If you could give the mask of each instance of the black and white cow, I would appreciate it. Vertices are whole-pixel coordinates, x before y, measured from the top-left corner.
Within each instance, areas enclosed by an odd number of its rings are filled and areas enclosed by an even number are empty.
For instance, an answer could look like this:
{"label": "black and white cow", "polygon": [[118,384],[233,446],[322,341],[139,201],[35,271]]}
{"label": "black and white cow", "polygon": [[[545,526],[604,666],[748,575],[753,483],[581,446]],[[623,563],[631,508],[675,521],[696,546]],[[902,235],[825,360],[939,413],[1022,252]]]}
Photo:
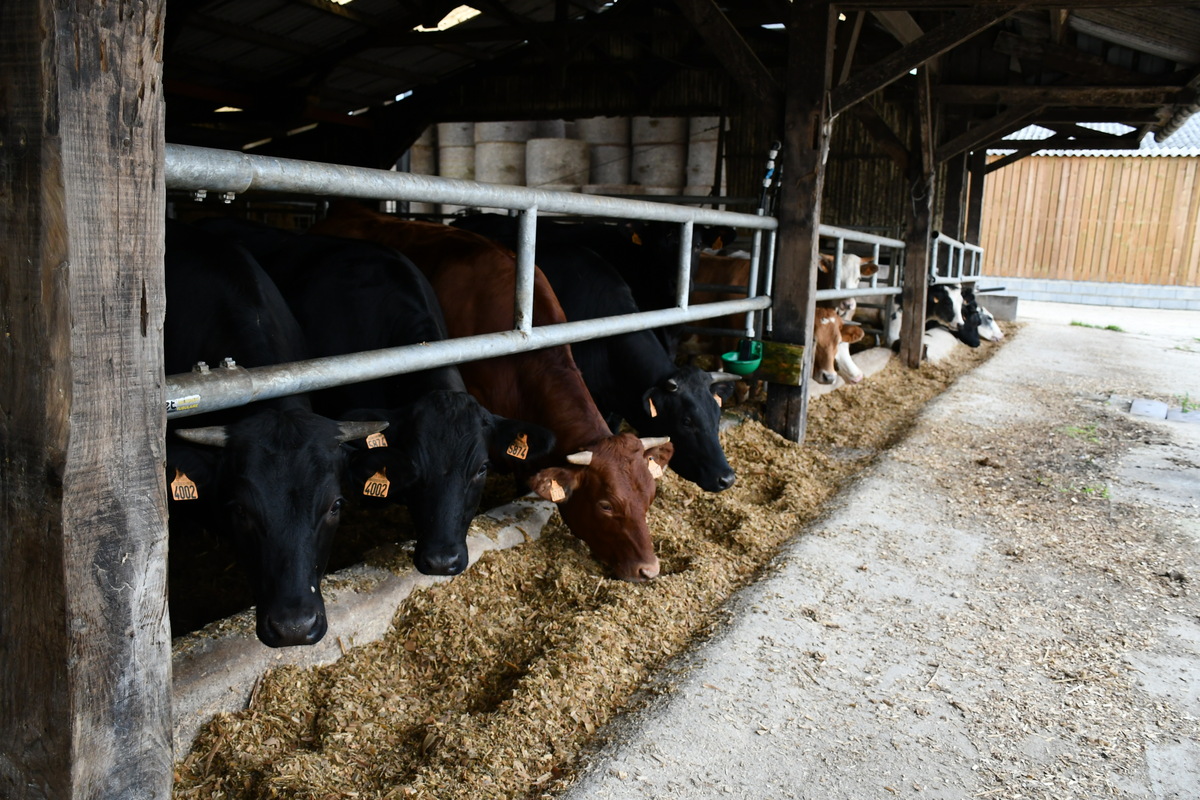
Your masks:
{"label": "black and white cow", "polygon": [[[342,418],[387,420],[388,430],[365,441],[352,461],[349,493],[407,505],[416,529],[414,566],[424,574],[456,575],[468,566],[467,531],[478,506],[490,464],[512,469],[535,461],[553,451],[554,435],[542,426],[511,420],[488,412],[467,391],[457,366],[443,367],[335,387],[314,393],[315,408]],[[447,339],[442,311],[427,279],[409,260],[391,248],[357,239],[295,234],[237,221],[209,221],[208,225],[229,230],[258,256],[286,299],[308,339],[313,357],[332,356]]]}
{"label": "black and white cow", "polygon": [[[345,444],[385,429],[385,421],[338,421],[316,414],[305,396],[291,396],[210,414],[198,420],[187,418],[170,421],[167,445],[167,466],[172,518],[195,516],[231,539],[252,586],[256,605],[258,639],[273,647],[315,643],[325,635],[327,624],[320,585],[344,501],[341,484],[350,454]],[[217,365],[228,356],[244,367],[264,366],[306,358],[303,334],[272,281],[245,250],[215,234],[169,220],[166,237],[165,369],[169,375],[188,371],[199,361]]]}

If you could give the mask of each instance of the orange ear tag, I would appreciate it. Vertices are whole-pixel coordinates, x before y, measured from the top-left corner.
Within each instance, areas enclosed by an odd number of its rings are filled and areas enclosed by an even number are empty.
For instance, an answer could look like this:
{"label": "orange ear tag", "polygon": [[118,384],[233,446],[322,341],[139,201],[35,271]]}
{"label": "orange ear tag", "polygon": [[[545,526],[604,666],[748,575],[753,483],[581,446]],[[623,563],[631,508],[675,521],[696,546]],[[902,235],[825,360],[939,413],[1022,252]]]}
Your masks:
{"label": "orange ear tag", "polygon": [[554,502],[560,502],[566,498],[566,493],[562,486],[556,481],[552,480],[549,487],[550,499]]}
{"label": "orange ear tag", "polygon": [[522,433],[509,445],[506,451],[506,455],[521,460],[526,460],[529,448],[526,434]]}
{"label": "orange ear tag", "polygon": [[722,398],[718,395],[714,394],[713,396],[719,408],[723,407],[723,403]]}
{"label": "orange ear tag", "polygon": [[724,247],[722,237],[718,236],[714,241],[710,249],[716,250],[720,250]]}
{"label": "orange ear tag", "polygon": [[368,448],[387,447],[387,441],[384,435],[380,432],[376,432],[366,437],[365,441]]}
{"label": "orange ear tag", "polygon": [[381,498],[387,497],[390,487],[390,480],[385,476],[386,469],[382,469],[367,480],[364,486],[363,493],[365,496]]}
{"label": "orange ear tag", "polygon": [[171,482],[170,486],[172,498],[177,501],[196,500],[198,496],[197,488],[194,482],[183,473],[177,469],[175,479]]}
{"label": "orange ear tag", "polygon": [[636,245],[642,245],[642,241],[640,237],[637,233],[633,233],[631,237],[632,243]]}
{"label": "orange ear tag", "polygon": [[659,465],[657,463],[653,457],[650,457],[647,462],[647,465],[650,473],[655,480],[659,479],[663,476],[664,472],[663,468]]}
{"label": "orange ear tag", "polygon": [[657,417],[658,413],[656,408],[651,398],[646,398],[649,405],[650,417],[652,418]]}

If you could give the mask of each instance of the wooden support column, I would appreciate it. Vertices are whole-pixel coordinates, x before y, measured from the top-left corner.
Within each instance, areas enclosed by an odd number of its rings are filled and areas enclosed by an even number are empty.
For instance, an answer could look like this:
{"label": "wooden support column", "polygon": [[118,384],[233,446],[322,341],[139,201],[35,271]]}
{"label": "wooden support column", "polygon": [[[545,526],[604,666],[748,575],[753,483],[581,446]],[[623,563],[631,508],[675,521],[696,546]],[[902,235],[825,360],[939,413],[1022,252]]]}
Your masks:
{"label": "wooden support column", "polygon": [[932,216],[932,205],[935,188],[935,173],[932,150],[934,130],[928,67],[922,66],[918,72],[916,141],[909,175],[910,195],[906,210],[907,222],[905,238],[906,245],[904,283],[901,300],[903,313],[900,338],[900,360],[910,368],[919,368],[922,356],[925,313],[928,290],[928,270]]}
{"label": "wooden support column", "polygon": [[163,244],[164,209],[161,44],[165,0],[80,3],[58,0],[5,0],[0,5],[0,382],[0,796],[9,800],[116,799],[167,800],[171,790],[170,636],[166,597],[166,497],[163,471],[165,418],[162,400]]}
{"label": "wooden support column", "polygon": [[967,154],[963,153],[948,159],[945,168],[945,184],[942,194],[943,201],[940,230],[949,236],[959,241],[963,240],[963,227],[967,212]]}
{"label": "wooden support column", "polygon": [[830,124],[828,106],[836,16],[828,2],[793,2],[788,26],[789,48],[782,147],[777,264],[774,291],[774,340],[805,346],[801,386],[769,385],[766,412],[768,426],[790,440],[800,442],[804,437],[807,419],[808,384],[812,367],[812,344],[821,203],[824,181],[824,165],[829,143]]}
{"label": "wooden support column", "polygon": [[969,181],[966,225],[964,231],[964,242],[976,245],[981,243],[981,235],[983,200],[985,182],[986,150],[980,149],[970,154],[968,161]]}

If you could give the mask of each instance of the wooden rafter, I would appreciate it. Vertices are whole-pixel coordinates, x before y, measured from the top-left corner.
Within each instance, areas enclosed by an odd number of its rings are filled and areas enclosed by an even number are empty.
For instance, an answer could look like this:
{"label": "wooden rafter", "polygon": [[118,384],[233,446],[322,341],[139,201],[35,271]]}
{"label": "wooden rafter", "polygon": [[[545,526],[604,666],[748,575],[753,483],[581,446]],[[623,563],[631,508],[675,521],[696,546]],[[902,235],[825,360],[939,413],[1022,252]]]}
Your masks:
{"label": "wooden rafter", "polygon": [[1001,8],[974,9],[958,14],[943,24],[921,36],[880,62],[864,69],[833,91],[831,99],[832,110],[835,115],[844,111],[852,105],[906,75],[911,71],[1014,13],[1016,6]]}
{"label": "wooden rafter", "polygon": [[676,6],[711,50],[728,69],[734,80],[749,94],[768,107],[781,107],[782,90],[773,77],[722,11],[712,0],[675,0]]}
{"label": "wooden rafter", "polygon": [[939,102],[972,105],[989,105],[1098,106],[1160,106],[1182,101],[1183,89],[1175,86],[1149,86],[1127,87],[1097,86],[1016,86],[960,85],[944,84],[936,88],[935,95]]}
{"label": "wooden rafter", "polygon": [[1010,109],[968,130],[935,149],[935,161],[940,163],[961,153],[978,148],[1024,126],[1027,120],[1041,111],[1041,106],[1019,106]]}

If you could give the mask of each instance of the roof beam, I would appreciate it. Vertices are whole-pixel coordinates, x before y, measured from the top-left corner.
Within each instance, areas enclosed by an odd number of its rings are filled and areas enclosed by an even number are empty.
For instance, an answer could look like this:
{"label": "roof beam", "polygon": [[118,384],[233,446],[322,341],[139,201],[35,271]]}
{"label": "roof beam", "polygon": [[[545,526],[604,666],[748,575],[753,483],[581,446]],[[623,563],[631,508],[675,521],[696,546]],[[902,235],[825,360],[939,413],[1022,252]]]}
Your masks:
{"label": "roof beam", "polygon": [[[1021,5],[1024,10],[1037,9],[1047,9],[1112,8],[1119,9],[1161,7],[1184,7],[1194,5],[1194,0],[1086,0],[1082,2],[1072,2],[1068,0],[1022,0]],[[864,10],[873,11],[882,9],[921,10],[941,10],[961,8],[964,4],[961,0],[847,0],[835,4],[840,12]],[[1009,6],[1012,3],[1005,0],[974,0],[973,7],[995,9]]]}
{"label": "roof beam", "polygon": [[1034,60],[1048,68],[1074,76],[1123,85],[1135,85],[1170,80],[1166,76],[1138,73],[1107,63],[1102,57],[1080,51],[1071,47],[1029,40],[1007,31],[999,32],[993,47],[997,52],[1015,57]]}
{"label": "roof beam", "polygon": [[1161,106],[1166,104],[1188,102],[1183,88],[1172,86],[1119,87],[1099,86],[1002,86],[944,84],[934,89],[938,100],[945,103],[972,105],[1001,105],[1086,106]]}
{"label": "roof beam", "polygon": [[751,48],[713,0],[674,0],[676,5],[695,31],[730,72],[734,80],[748,93],[769,108],[781,108],[783,96],[782,89]]}
{"label": "roof beam", "polygon": [[980,149],[984,145],[1025,126],[1028,118],[1043,110],[1037,106],[1016,106],[1008,109],[1004,112],[972,128],[948,141],[935,149],[935,162],[941,163],[965,151]]}
{"label": "roof beam", "polygon": [[836,115],[875,92],[906,75],[912,70],[1013,14],[1017,7],[1009,5],[1001,8],[974,9],[957,14],[946,22],[921,36],[880,62],[864,69],[833,90],[831,97],[832,114]]}

